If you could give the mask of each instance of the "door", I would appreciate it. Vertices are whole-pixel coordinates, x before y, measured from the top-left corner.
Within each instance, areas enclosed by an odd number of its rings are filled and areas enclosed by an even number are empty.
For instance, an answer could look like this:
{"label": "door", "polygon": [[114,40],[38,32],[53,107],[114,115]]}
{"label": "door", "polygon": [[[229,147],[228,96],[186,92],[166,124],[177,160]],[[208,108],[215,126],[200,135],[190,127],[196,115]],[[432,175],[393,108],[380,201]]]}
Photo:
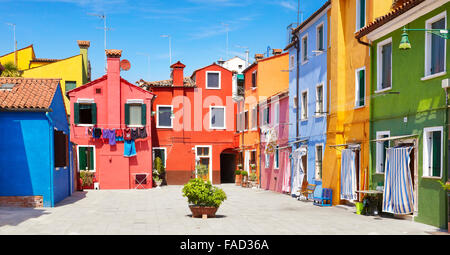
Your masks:
{"label": "door", "polygon": [[400,140],[393,143],[397,146],[408,147],[412,147],[413,149],[411,150],[410,157],[410,162],[409,164],[411,176],[413,190],[414,202],[414,214],[417,214],[418,210],[418,170],[417,153],[417,149],[415,145],[416,143],[417,145],[416,139],[409,139],[405,140]]}
{"label": "door", "polygon": [[[212,152],[212,146],[196,146],[196,166],[201,165],[202,165],[207,168],[206,175],[203,176],[203,179],[208,180],[212,182],[212,161],[211,156]],[[198,177],[197,168],[196,169],[196,177]]]}

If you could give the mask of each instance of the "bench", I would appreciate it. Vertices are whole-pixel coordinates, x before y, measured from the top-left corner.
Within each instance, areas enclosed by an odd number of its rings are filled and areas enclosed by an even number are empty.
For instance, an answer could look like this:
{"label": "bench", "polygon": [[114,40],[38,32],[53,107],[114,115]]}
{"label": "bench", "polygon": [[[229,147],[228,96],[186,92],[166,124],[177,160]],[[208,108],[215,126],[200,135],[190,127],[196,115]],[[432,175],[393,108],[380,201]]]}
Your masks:
{"label": "bench", "polygon": [[323,206],[332,206],[332,189],[328,188],[323,188],[322,191],[322,195],[319,197],[314,197],[314,205]]}
{"label": "bench", "polygon": [[[307,185],[302,187],[302,190],[299,190],[300,194],[308,200],[309,200],[310,196],[312,199],[312,196],[314,193],[316,186],[316,184],[307,184]],[[300,200],[300,197],[297,199]]]}

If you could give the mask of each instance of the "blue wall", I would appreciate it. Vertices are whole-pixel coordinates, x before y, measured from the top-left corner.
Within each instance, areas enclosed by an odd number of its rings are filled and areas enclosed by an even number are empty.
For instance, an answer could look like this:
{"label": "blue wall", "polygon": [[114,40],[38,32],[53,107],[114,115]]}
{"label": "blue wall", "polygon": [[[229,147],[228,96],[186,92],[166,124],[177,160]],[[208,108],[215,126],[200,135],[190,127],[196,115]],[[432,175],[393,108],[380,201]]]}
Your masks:
{"label": "blue wall", "polygon": [[[327,54],[328,43],[327,32],[327,16],[325,11],[315,22],[309,24],[299,32],[299,39],[301,43],[303,35],[308,35],[308,61],[302,64],[301,56],[299,60],[299,89],[298,108],[294,109],[294,103],[293,99],[297,94],[296,82],[297,70],[296,66],[291,67],[290,78],[290,103],[289,112],[291,127],[289,131],[290,135],[290,142],[304,139],[309,140],[303,144],[307,146],[307,179],[309,183],[317,184],[314,196],[320,195],[322,191],[322,181],[315,179],[316,144],[323,144],[323,153],[325,150],[326,142],[327,118],[325,113],[319,117],[315,115],[318,110],[316,108],[316,88],[318,84],[323,84],[323,97],[324,111],[327,112]],[[324,46],[325,51],[319,54],[313,51],[317,50],[316,44],[317,36],[317,26],[323,24]],[[308,114],[306,120],[301,120],[302,91],[308,90]],[[296,139],[296,111],[299,110],[299,137]],[[296,47],[289,48],[290,57],[294,56],[296,63]],[[298,143],[293,145],[293,151],[301,145]],[[300,42],[300,57],[302,45]]]}
{"label": "blue wall", "polygon": [[[66,117],[61,91],[58,89],[54,97],[50,108],[54,111],[47,114],[54,124],[50,124],[49,119],[44,112],[0,112],[0,196],[27,196],[42,195],[44,200],[44,206],[49,207],[60,201],[72,193],[70,189],[72,181],[70,177],[70,167],[55,170],[54,165],[53,132],[54,128],[69,134],[69,128]],[[72,162],[71,157],[68,161]]]}

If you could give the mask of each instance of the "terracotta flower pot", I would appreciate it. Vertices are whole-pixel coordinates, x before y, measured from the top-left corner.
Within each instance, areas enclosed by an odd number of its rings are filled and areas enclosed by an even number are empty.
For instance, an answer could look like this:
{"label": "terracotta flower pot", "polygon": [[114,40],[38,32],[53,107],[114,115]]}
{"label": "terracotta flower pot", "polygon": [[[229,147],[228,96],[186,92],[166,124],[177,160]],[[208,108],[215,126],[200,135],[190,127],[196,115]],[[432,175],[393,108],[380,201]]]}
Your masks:
{"label": "terracotta flower pot", "polygon": [[242,175],[236,175],[235,178],[235,184],[238,186],[240,186],[242,181]]}
{"label": "terracotta flower pot", "polygon": [[192,213],[192,217],[197,218],[203,217],[201,216],[205,214],[206,214],[208,218],[210,218],[215,217],[218,207],[207,206],[203,206],[189,205],[189,207]]}

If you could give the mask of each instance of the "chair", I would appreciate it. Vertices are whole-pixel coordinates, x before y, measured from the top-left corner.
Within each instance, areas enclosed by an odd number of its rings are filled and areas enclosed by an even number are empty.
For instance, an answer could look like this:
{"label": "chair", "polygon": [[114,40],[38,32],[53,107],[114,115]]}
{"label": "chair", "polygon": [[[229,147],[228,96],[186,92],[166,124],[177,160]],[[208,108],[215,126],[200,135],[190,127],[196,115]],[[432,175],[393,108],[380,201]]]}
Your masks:
{"label": "chair", "polygon": [[136,185],[135,189],[139,189],[140,186],[142,188],[140,189],[145,189],[144,184],[147,184],[147,179],[148,175],[147,173],[143,173],[141,174],[135,174],[135,184],[137,184],[137,187]]}
{"label": "chair", "polygon": [[332,206],[332,189],[328,188],[323,188],[322,191],[322,195],[319,197],[314,197],[314,201],[313,203],[314,205],[323,206]]}
{"label": "chair", "polygon": [[306,186],[302,186],[302,190],[300,192],[302,196],[306,198],[306,200],[310,200],[308,199],[313,197],[312,196],[314,193],[316,186],[316,184],[307,184]]}

